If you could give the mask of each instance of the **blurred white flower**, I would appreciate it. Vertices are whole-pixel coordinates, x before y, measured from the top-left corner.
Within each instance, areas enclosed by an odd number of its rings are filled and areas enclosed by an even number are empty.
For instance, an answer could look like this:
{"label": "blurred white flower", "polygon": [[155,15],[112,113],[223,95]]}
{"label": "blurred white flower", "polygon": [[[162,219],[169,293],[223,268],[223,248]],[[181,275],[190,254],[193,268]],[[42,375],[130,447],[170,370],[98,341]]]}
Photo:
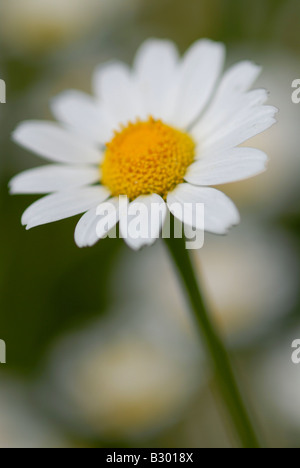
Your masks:
{"label": "blurred white flower", "polygon": [[38,411],[35,403],[33,399],[31,400],[28,388],[22,382],[1,375],[0,382],[0,448],[61,448],[70,446],[70,444],[55,427],[50,424]]}
{"label": "blurred white flower", "polygon": [[199,251],[195,251],[196,260],[199,267],[199,275],[203,277],[203,283],[207,289],[207,300],[209,301],[211,310],[221,330],[227,337],[238,341],[245,340],[267,330],[271,323],[290,312],[295,304],[297,295],[299,268],[295,255],[296,249],[292,244],[290,237],[271,227],[264,228],[256,222],[251,221],[250,217],[229,236],[218,239],[212,236],[206,236],[204,248]]}
{"label": "blurred white flower", "polygon": [[46,391],[44,398],[48,403],[52,401],[52,407],[60,418],[69,424],[72,429],[102,439],[121,439],[142,438],[162,429],[177,420],[199,386],[199,366],[201,362],[198,344],[172,318],[166,317],[164,309],[158,313],[144,302],[133,302],[107,318],[91,324],[84,330],[65,338],[54,349],[43,386]]}
{"label": "blurred white flower", "polygon": [[254,389],[257,393],[257,400],[264,412],[264,418],[272,434],[272,428],[283,433],[288,443],[297,443],[299,446],[300,422],[300,364],[293,363],[292,358],[292,353],[296,350],[291,347],[293,342],[300,339],[300,325],[298,321],[290,329],[279,335],[263,350],[258,355],[252,364],[251,379],[254,385]]}
{"label": "blurred white flower", "polygon": [[0,0],[0,12],[1,22],[0,37],[5,44],[12,50],[20,53],[43,52],[64,44],[79,37],[97,24],[97,28],[103,28],[112,18],[121,17],[124,12],[134,4],[135,0],[30,0]]}
{"label": "blurred white flower", "polygon": [[147,304],[159,314],[164,314],[171,321],[175,321],[178,327],[183,329],[190,337],[191,341],[199,341],[198,333],[194,325],[193,317],[190,313],[175,274],[173,266],[168,256],[162,241],[158,241],[151,250],[145,249],[141,251],[136,255],[132,256],[130,251],[124,250],[114,271],[112,281],[112,285],[118,284],[118,289],[113,288],[114,294],[119,303],[125,303],[134,300]]}
{"label": "blurred white flower", "polygon": [[[299,269],[294,248],[289,237],[282,233],[270,228],[264,229],[253,220],[249,218],[228,236],[218,237],[206,235],[204,246],[200,251],[193,251],[195,263],[209,302],[210,309],[221,331],[228,339],[230,344],[235,345],[254,338],[259,334],[265,332],[268,326],[279,318],[289,313],[296,301]],[[124,253],[123,266],[115,280],[119,286],[119,295],[125,301],[132,297],[138,297],[155,306],[165,308],[190,332],[194,327],[171,264],[160,243],[148,251],[141,251],[138,256],[127,258],[128,254]]]}

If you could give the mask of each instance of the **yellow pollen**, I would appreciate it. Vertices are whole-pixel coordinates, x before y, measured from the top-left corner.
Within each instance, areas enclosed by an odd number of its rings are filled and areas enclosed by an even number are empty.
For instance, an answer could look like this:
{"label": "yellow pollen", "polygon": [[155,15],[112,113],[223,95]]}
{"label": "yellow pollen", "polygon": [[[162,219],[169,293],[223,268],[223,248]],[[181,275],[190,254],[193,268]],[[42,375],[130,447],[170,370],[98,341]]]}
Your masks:
{"label": "yellow pollen", "polygon": [[188,167],[194,161],[195,153],[195,143],[189,135],[165,124],[161,121],[151,118],[147,121],[139,121],[135,123],[129,123],[127,127],[123,127],[106,146],[105,156],[101,168],[102,178],[101,182],[110,190],[113,196],[126,195],[132,201],[139,196],[155,193],[160,195],[164,198],[179,184],[183,182]]}

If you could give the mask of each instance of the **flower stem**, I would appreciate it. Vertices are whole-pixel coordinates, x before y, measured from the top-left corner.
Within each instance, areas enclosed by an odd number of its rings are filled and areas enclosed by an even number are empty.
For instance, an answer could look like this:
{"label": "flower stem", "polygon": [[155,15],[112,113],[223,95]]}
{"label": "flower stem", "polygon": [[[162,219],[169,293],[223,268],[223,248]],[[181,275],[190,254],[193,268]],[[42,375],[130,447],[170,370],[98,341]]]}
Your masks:
{"label": "flower stem", "polygon": [[178,269],[188,298],[198,324],[200,327],[210,357],[215,370],[215,377],[218,384],[219,390],[241,443],[242,448],[260,448],[259,443],[238,387],[230,361],[229,355],[213,324],[207,311],[199,289],[197,278],[192,263],[189,252],[185,247],[185,239],[166,239],[166,243],[173,259]]}

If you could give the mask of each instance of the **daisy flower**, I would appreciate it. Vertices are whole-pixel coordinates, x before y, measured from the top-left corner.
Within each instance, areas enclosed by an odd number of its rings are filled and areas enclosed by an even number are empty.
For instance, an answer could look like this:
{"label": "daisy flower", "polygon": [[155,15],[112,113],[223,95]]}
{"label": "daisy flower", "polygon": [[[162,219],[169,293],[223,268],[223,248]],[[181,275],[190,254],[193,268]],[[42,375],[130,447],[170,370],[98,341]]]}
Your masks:
{"label": "daisy flower", "polygon": [[[274,124],[276,108],[265,105],[268,95],[265,89],[250,90],[261,69],[250,61],[243,61],[232,67],[222,76],[225,53],[224,45],[207,40],[200,40],[193,44],[181,60],[173,43],[165,40],[147,40],[137,53],[132,70],[121,62],[109,62],[97,68],[93,77],[93,97],[78,91],[66,91],[52,101],[52,111],[58,122],[28,121],[21,123],[12,136],[15,141],[27,149],[52,162],[52,164],[25,172],[12,179],[10,186],[12,193],[50,194],[36,202],[25,211],[22,220],[27,229],[84,213],[76,227],[75,238],[78,247],[93,246],[102,236],[97,227],[99,220],[96,208],[108,200],[117,208],[119,196],[127,196],[131,207],[140,202],[148,207],[157,202],[163,207],[163,215],[150,232],[155,233],[147,238],[134,238],[124,234],[128,213],[119,210],[117,217],[111,217],[111,227],[120,221],[120,232],[129,246],[135,249],[152,244],[158,236],[168,210],[185,225],[222,235],[239,222],[239,214],[233,202],[221,192],[211,186],[242,180],[262,172],[266,168],[267,157],[261,150],[239,146],[244,142]],[[195,217],[196,206],[201,203],[205,207],[204,223]],[[193,208],[188,210],[180,209],[188,204]]]}
{"label": "daisy flower", "polygon": [[206,380],[202,350],[198,345],[197,334],[193,334],[172,314],[173,310],[171,303],[165,308],[157,307],[157,303],[141,301],[135,296],[129,301],[116,303],[105,318],[94,320],[87,326],[80,330],[67,333],[55,345],[50,352],[44,374],[38,383],[36,395],[45,406],[63,423],[65,428],[69,427],[79,437],[88,434],[90,438],[113,441],[140,441],[156,435],[172,426],[176,420],[182,418]]}

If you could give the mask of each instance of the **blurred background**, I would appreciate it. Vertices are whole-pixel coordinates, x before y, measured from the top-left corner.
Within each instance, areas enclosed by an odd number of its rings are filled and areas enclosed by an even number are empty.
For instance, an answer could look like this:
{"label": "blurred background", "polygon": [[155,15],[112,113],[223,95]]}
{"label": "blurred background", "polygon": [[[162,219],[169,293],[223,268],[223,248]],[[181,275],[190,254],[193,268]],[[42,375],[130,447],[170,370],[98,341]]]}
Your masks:
{"label": "blurred background", "polygon": [[20,223],[21,214],[35,197],[10,197],[7,188],[9,179],[22,170],[43,164],[38,158],[14,145],[9,137],[16,124],[25,119],[49,119],[48,100],[64,89],[75,88],[90,92],[91,73],[98,63],[114,57],[130,63],[137,48],[148,36],[173,39],[182,52],[196,39],[206,37],[225,42],[228,49],[227,66],[242,59],[254,60],[264,67],[257,86],[270,89],[270,103],[280,108],[279,123],[265,134],[257,137],[250,143],[268,152],[270,159],[268,172],[252,180],[223,187],[241,210],[242,223],[226,237],[206,236],[205,248],[193,254],[213,316],[232,354],[242,387],[268,447],[300,447],[300,367],[291,363],[291,342],[300,337],[300,203],[299,106],[291,102],[291,82],[300,76],[300,4],[298,0],[103,0],[0,0],[0,77],[7,83],[7,104],[0,104],[0,210],[2,219],[0,233],[0,338],[7,344],[7,365],[0,364],[0,447],[230,447],[235,444],[217,398],[212,375],[196,329],[183,299],[163,243],[135,254],[119,240],[105,240],[92,249],[80,250],[74,245],[73,234],[76,220],[72,219],[25,232]]}

